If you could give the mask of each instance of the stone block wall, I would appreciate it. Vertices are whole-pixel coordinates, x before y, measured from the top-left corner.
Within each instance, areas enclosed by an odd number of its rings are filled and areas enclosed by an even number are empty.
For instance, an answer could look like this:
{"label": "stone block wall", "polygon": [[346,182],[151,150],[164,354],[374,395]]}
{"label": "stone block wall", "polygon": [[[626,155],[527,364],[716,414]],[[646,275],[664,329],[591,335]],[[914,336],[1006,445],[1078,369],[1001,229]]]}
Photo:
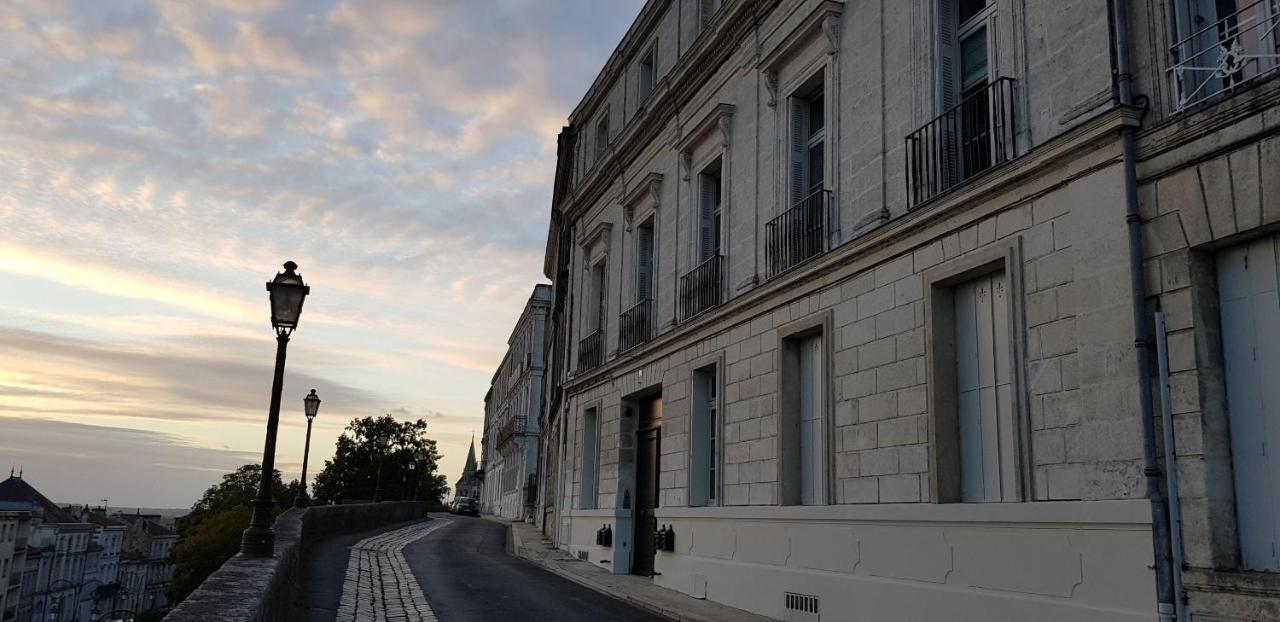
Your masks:
{"label": "stone block wall", "polygon": [[163,619],[170,622],[207,622],[211,620],[226,622],[286,622],[297,618],[294,602],[297,579],[310,548],[325,538],[424,517],[427,506],[416,502],[387,502],[389,503],[322,506],[290,510],[278,516],[274,524],[276,554],[270,558],[249,558],[238,554],[211,575],[184,601]]}

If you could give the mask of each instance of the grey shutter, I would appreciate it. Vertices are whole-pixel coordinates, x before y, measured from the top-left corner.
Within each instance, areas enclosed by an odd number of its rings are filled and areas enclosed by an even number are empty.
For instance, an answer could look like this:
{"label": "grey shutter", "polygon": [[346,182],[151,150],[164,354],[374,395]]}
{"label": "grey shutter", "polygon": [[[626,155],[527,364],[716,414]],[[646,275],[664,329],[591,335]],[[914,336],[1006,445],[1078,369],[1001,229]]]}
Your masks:
{"label": "grey shutter", "polygon": [[1013,500],[1017,495],[1013,453],[1016,439],[1012,419],[1011,368],[1006,284],[1003,272],[962,284],[956,288],[955,300],[957,372],[961,464],[962,500],[968,502]]}
{"label": "grey shutter", "polygon": [[652,298],[652,284],[654,241],[654,229],[650,226],[643,226],[638,228],[637,251],[637,286],[636,293],[638,302]]}
{"label": "grey shutter", "polygon": [[1274,381],[1280,371],[1280,302],[1278,298],[1276,237],[1268,237],[1221,252],[1218,257],[1219,289],[1233,468],[1236,491],[1237,525],[1243,570],[1280,571],[1280,462],[1275,456],[1280,443],[1280,384]]}
{"label": "grey shutter", "polygon": [[959,80],[957,75],[959,58],[958,50],[956,0],[939,0],[938,5],[939,84],[941,112],[954,107],[958,102]]}
{"label": "grey shutter", "polygon": [[791,97],[791,161],[790,196],[788,205],[794,205],[804,198],[806,179],[808,120],[809,105],[807,101],[800,97]]}
{"label": "grey shutter", "polygon": [[712,175],[701,175],[700,202],[700,210],[698,262],[700,264],[711,257],[714,251],[714,217],[717,186],[720,178]]}
{"label": "grey shutter", "polygon": [[801,504],[806,505],[825,505],[825,445],[823,436],[823,419],[825,383],[822,350],[822,335],[805,338],[799,345],[799,376],[798,380],[800,420]]}
{"label": "grey shutter", "polygon": [[700,24],[705,26],[710,20],[716,9],[716,0],[700,0]]}

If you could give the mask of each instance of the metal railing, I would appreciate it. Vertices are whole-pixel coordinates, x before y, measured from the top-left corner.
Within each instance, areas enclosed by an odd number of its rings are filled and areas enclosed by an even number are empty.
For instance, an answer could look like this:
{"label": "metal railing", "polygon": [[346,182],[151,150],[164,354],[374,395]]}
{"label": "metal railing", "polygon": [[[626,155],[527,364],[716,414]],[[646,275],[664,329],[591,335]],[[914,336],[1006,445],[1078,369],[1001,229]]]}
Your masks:
{"label": "metal railing", "polygon": [[577,371],[580,373],[585,372],[600,366],[603,362],[604,344],[604,333],[603,329],[598,329],[579,342]]}
{"label": "metal railing", "polygon": [[515,416],[500,427],[497,437],[497,447],[501,447],[514,436],[518,434],[523,434],[527,429],[527,418],[524,416]]}
{"label": "metal railing", "polygon": [[680,311],[681,321],[685,321],[723,303],[723,256],[716,255],[707,259],[687,274],[681,278],[679,291]]}
{"label": "metal railing", "polygon": [[[1280,67],[1280,42],[1277,38],[1277,31],[1280,26],[1280,0],[1258,0],[1193,32],[1170,48],[1173,64],[1170,71],[1176,93],[1175,112],[1229,91],[1257,78],[1271,73]],[[1193,28],[1200,26],[1205,17],[1180,10],[1177,18]]]}
{"label": "metal railing", "polygon": [[652,316],[652,301],[646,298],[621,314],[619,325],[619,351],[626,351],[647,342],[651,338]]}
{"label": "metal railing", "polygon": [[829,250],[829,237],[833,228],[834,221],[830,191],[819,190],[801,200],[794,206],[766,224],[766,244],[767,278],[773,278]]}
{"label": "metal railing", "polygon": [[990,168],[1012,160],[1015,156],[1014,79],[999,78],[907,136],[905,140],[907,173],[906,178],[909,205],[914,207],[935,197]]}

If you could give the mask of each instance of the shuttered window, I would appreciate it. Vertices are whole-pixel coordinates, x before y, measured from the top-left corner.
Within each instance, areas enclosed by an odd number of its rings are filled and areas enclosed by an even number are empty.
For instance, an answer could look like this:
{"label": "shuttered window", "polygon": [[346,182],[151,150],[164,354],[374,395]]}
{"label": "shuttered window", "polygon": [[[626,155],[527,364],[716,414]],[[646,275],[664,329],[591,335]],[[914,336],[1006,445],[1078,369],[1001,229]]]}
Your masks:
{"label": "shuttered window", "polygon": [[1239,539],[1242,565],[1246,570],[1280,571],[1280,474],[1280,391],[1280,299],[1278,288],[1277,246],[1280,238],[1268,237],[1221,252],[1217,257],[1222,333]]}
{"label": "shuttered window", "polygon": [[580,456],[581,474],[579,501],[579,509],[595,509],[598,495],[597,482],[599,427],[599,418],[596,408],[584,410],[583,421],[583,429],[582,452]]}
{"label": "shuttered window", "polygon": [[651,220],[638,227],[636,236],[637,250],[636,301],[640,302],[652,298],[653,290],[654,244],[654,234],[653,221]]}
{"label": "shuttered window", "polygon": [[954,299],[955,309],[956,373],[958,400],[961,500],[967,502],[1014,501],[1017,497],[1016,464],[1016,433],[1013,407],[1008,289],[1005,274],[999,271],[956,286]]}
{"label": "shuttered window", "polygon": [[695,506],[714,505],[718,486],[718,429],[719,425],[718,408],[718,378],[715,366],[694,372],[693,384],[690,453],[690,504]]}
{"label": "shuttered window", "polygon": [[699,17],[701,25],[705,26],[719,9],[724,0],[699,0],[700,4],[700,13]]}
{"label": "shuttered window", "polygon": [[592,294],[596,304],[591,310],[594,315],[590,320],[590,325],[597,329],[603,329],[605,323],[607,300],[607,286],[606,263],[602,261],[593,266],[591,282]]}
{"label": "shuttered window", "polygon": [[794,205],[814,192],[823,189],[825,177],[825,109],[822,76],[815,77],[817,85],[804,88],[796,95],[790,98],[791,167],[789,189],[790,202]]}
{"label": "shuttered window", "polygon": [[723,213],[722,206],[723,192],[720,160],[699,174],[699,219],[698,264],[720,254],[720,244]]}
{"label": "shuttered window", "polygon": [[800,478],[800,501],[802,505],[825,505],[825,447],[823,429],[824,394],[825,390],[822,339],[820,334],[800,340],[798,344],[799,364],[797,379],[800,432],[799,436]]}
{"label": "shuttered window", "polygon": [[643,55],[638,65],[638,102],[643,103],[652,91],[655,83],[656,75],[656,48],[651,48],[648,52]]}

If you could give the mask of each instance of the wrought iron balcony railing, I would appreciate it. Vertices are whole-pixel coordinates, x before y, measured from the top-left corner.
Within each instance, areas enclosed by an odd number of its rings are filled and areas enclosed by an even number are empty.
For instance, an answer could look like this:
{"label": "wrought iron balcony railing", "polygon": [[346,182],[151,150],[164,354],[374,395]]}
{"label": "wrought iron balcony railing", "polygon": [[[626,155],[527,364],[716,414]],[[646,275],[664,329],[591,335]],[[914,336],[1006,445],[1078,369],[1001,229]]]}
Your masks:
{"label": "wrought iron balcony railing", "polygon": [[651,338],[652,316],[652,301],[646,298],[621,314],[619,325],[619,351],[629,350],[646,342]]}
{"label": "wrought iron balcony railing", "polygon": [[527,429],[527,418],[524,416],[515,416],[510,420],[503,424],[499,429],[496,447],[501,447],[515,435],[525,433]]}
{"label": "wrought iron balcony railing", "polygon": [[990,168],[1012,160],[1015,156],[1014,79],[1000,77],[906,137],[906,180],[909,205],[914,207],[939,195]]}
{"label": "wrought iron balcony railing", "polygon": [[829,250],[829,237],[833,229],[834,220],[830,191],[820,190],[799,201],[796,205],[766,224],[766,254],[768,278],[773,278]]}
{"label": "wrought iron balcony railing", "polygon": [[577,372],[582,373],[598,367],[603,363],[604,345],[604,333],[603,329],[598,329],[579,342]]}
{"label": "wrought iron balcony railing", "polygon": [[716,255],[707,259],[687,274],[681,277],[679,295],[681,321],[685,321],[717,306],[723,302],[723,256]]}
{"label": "wrought iron balcony railing", "polygon": [[1202,24],[1206,16],[1192,14],[1180,5],[1177,17],[1180,23],[1189,25],[1181,31],[1191,33],[1171,47],[1173,65],[1170,70],[1176,93],[1175,112],[1232,90],[1252,80],[1276,71],[1280,66],[1280,42],[1277,38],[1280,25],[1280,0],[1258,0],[1207,25]]}

